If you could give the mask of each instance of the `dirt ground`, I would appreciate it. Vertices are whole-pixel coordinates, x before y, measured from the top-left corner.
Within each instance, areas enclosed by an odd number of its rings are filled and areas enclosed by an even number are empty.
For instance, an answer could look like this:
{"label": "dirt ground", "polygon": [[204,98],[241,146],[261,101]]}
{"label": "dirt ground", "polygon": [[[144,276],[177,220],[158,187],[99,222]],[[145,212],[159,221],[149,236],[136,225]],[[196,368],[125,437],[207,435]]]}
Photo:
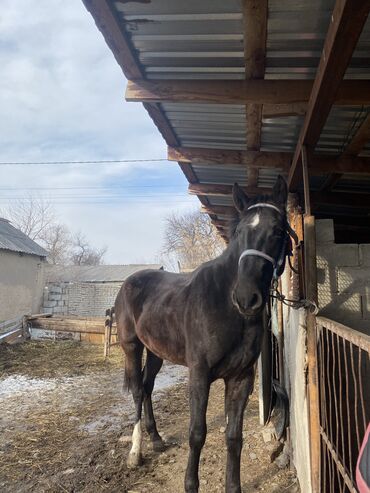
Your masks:
{"label": "dirt ground", "polygon": [[[46,492],[93,493],[97,492],[166,493],[182,493],[187,454],[188,415],[186,373],[184,369],[166,364],[158,377],[158,387],[155,393],[155,410],[159,429],[167,443],[167,450],[159,455],[153,452],[144,433],[144,465],[136,470],[127,470],[126,459],[129,450],[133,419],[131,397],[122,391],[123,372],[122,355],[117,347],[107,362],[103,361],[101,347],[63,341],[53,342],[29,342],[0,348],[0,492]],[[242,493],[260,491],[271,492],[299,492],[295,475],[287,468],[281,469],[269,459],[277,443],[264,443],[258,421],[258,400],[255,392],[247,408],[244,429],[244,448],[242,454]],[[213,385],[209,402],[207,439],[202,456],[200,472],[201,493],[224,491],[224,474],[226,455],[224,442],[223,385],[218,382]]]}

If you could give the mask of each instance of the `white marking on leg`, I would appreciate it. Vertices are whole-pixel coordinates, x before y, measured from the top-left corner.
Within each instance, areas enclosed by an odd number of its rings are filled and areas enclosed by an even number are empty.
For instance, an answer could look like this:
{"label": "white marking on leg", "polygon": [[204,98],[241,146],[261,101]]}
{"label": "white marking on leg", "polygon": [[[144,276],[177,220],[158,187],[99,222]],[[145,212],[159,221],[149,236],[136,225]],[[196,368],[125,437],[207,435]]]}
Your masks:
{"label": "white marking on leg", "polygon": [[259,214],[257,213],[253,218],[252,222],[249,224],[250,226],[255,227],[259,224],[260,220]]}
{"label": "white marking on leg", "polygon": [[228,424],[229,420],[229,418],[227,414],[226,416],[226,424]]}
{"label": "white marking on leg", "polygon": [[132,436],[132,446],[129,454],[128,461],[128,467],[135,467],[139,465],[141,460],[141,448],[142,440],[141,421],[139,420],[135,425]]}

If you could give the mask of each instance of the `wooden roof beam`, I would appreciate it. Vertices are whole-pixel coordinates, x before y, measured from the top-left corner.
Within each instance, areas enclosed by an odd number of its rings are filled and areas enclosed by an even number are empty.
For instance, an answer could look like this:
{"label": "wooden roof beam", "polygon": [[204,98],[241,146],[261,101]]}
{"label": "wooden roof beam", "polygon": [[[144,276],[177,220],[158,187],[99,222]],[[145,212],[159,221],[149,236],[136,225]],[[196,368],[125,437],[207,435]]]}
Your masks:
{"label": "wooden roof beam", "polygon": [[[217,165],[224,166],[226,171],[227,165],[245,165],[251,168],[273,168],[288,172],[293,154],[281,152],[251,151],[242,151],[199,148],[177,147],[168,147],[168,160],[180,163],[184,166],[191,164]],[[312,175],[320,176],[335,172],[340,173],[347,173],[370,174],[370,157],[359,157],[348,155],[335,156],[319,154],[315,154],[310,157],[309,168]]]}
{"label": "wooden roof beam", "polygon": [[358,155],[363,149],[370,140],[370,111],[369,113],[357,131],[349,144],[345,150],[345,154]]}
{"label": "wooden roof beam", "polygon": [[[315,211],[321,205],[333,205],[351,208],[355,208],[370,209],[370,194],[347,192],[328,192],[324,193],[320,192],[311,192],[310,196],[311,196],[312,207]],[[189,193],[201,196],[207,195],[232,196],[232,185],[204,184],[190,184],[188,188]],[[272,189],[243,187],[244,192],[252,196],[260,194],[271,194]],[[220,209],[216,209],[217,206],[206,205],[206,209],[210,208],[208,213],[217,214]]]}
{"label": "wooden roof beam", "polygon": [[[189,184],[188,191],[191,194],[200,196],[205,195],[212,195],[227,196],[232,195],[232,185],[214,184],[202,184],[199,183],[195,184]],[[272,188],[242,187],[245,193],[253,196],[263,194],[268,194],[272,192]]]}
{"label": "wooden roof beam", "polygon": [[[340,93],[347,81],[343,81],[344,74],[351,60],[353,52],[368,16],[370,8],[370,0],[336,0],[324,46],[309,100],[306,115],[297,144],[289,176],[289,185],[291,190],[295,189],[302,175],[302,169],[299,165],[303,144],[307,147],[308,152],[313,151],[319,138],[333,104],[337,102]],[[364,100],[361,104],[367,104]]]}
{"label": "wooden roof beam", "polygon": [[331,205],[352,208],[357,208],[366,209],[370,208],[370,194],[360,193],[354,193],[352,191],[348,192],[311,192],[310,194],[312,206],[313,209],[317,209],[317,206],[324,205]]}
{"label": "wooden roof beam", "polygon": [[137,59],[134,55],[135,51],[127,35],[123,30],[115,14],[111,8],[109,0],[82,0],[86,8],[95,20],[96,25],[102,34],[106,43],[115,57],[118,64],[121,68],[125,76],[129,79],[138,79],[146,77]]}
{"label": "wooden roof beam", "polygon": [[210,205],[206,206],[202,206],[201,211],[202,213],[213,214],[218,215],[229,216],[231,217],[237,213],[235,207],[231,206],[213,206]]}
{"label": "wooden roof beam", "polygon": [[[243,0],[244,37],[245,73],[246,79],[263,79],[265,71],[266,41],[267,31],[268,0]],[[259,150],[261,142],[262,116],[262,104],[251,103],[246,106],[246,142],[248,150]],[[248,169],[247,179],[249,187],[256,187],[258,182],[258,168]]]}
{"label": "wooden roof beam", "polygon": [[292,153],[257,151],[241,151],[200,148],[180,147],[173,147],[169,146],[167,154],[168,160],[186,163],[220,165],[245,165],[249,167],[264,168],[278,168],[288,172],[292,156]]}
{"label": "wooden roof beam", "polygon": [[[186,103],[248,104],[292,104],[308,102],[312,87],[312,80],[264,80],[166,80],[154,81],[144,80],[128,81],[125,99],[130,102],[159,103],[169,102]],[[370,81],[364,80],[344,80],[334,98],[336,104],[343,105],[370,104]]]}

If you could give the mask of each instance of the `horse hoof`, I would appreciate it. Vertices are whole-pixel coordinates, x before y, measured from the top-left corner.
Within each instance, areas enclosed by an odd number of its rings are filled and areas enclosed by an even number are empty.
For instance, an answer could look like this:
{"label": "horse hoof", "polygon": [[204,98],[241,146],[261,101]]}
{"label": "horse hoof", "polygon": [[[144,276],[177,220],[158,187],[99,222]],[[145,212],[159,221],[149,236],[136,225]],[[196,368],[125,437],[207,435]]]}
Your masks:
{"label": "horse hoof", "polygon": [[142,463],[142,457],[140,453],[130,453],[127,460],[127,467],[131,469],[133,469],[139,467]]}
{"label": "horse hoof", "polygon": [[155,440],[152,442],[153,450],[156,452],[163,452],[166,448],[165,442],[161,439],[157,440]]}

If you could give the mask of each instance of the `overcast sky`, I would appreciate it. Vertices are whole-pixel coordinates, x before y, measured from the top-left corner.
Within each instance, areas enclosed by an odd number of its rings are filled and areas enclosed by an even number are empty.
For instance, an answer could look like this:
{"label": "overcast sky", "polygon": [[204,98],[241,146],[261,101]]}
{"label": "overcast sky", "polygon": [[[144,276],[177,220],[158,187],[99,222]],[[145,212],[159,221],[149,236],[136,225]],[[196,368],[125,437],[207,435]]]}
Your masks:
{"label": "overcast sky", "polygon": [[[153,159],[166,157],[165,142],[141,104],[127,103],[123,99],[126,80],[81,0],[2,0],[0,14],[0,162],[127,159]],[[93,165],[37,165],[20,166],[0,165],[0,208],[11,204],[14,199],[31,193],[39,194],[53,202],[59,220],[75,231],[83,231],[92,244],[98,247],[108,246],[106,263],[137,263],[154,261],[161,247],[165,215],[172,211],[181,211],[199,206],[196,198],[187,195],[187,182],[177,164],[165,162],[150,162],[141,164]]]}

